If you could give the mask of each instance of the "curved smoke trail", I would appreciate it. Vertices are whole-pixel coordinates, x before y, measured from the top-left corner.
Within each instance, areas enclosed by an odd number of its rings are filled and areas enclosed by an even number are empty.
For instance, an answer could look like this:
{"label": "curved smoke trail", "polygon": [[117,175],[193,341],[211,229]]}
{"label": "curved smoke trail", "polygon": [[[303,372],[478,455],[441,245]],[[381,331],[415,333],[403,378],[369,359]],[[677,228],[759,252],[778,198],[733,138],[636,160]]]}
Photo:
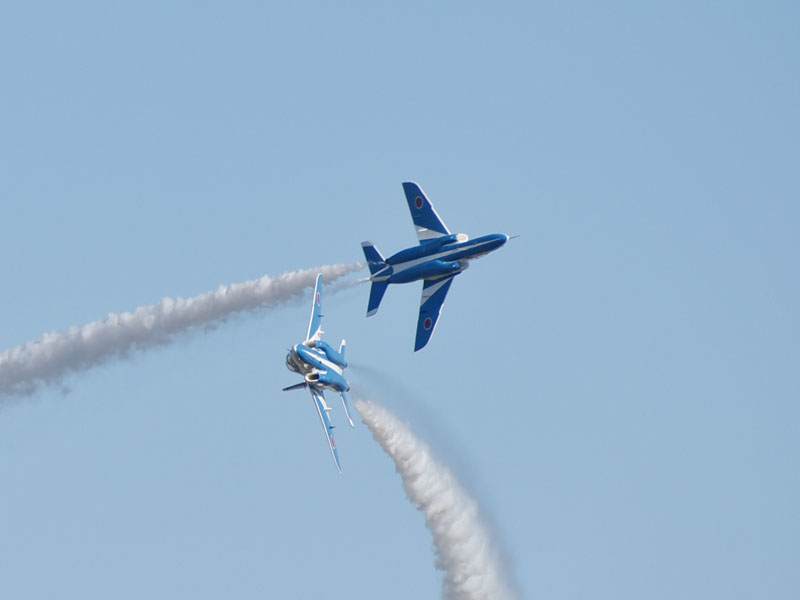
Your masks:
{"label": "curved smoke trail", "polygon": [[428,446],[413,434],[409,427],[384,408],[372,402],[356,401],[356,405],[363,421],[371,431],[373,436],[394,462],[408,497],[425,516],[426,525],[432,533],[436,554],[436,566],[445,572],[443,597],[449,600],[497,600],[518,598],[497,553],[492,546],[490,532],[479,518],[477,504],[461,487],[449,469],[437,462]]}
{"label": "curved smoke trail", "polygon": [[177,334],[193,327],[215,323],[235,313],[277,305],[300,295],[304,289],[314,285],[317,273],[322,273],[326,283],[363,268],[361,263],[332,265],[284,273],[276,277],[265,276],[259,279],[219,287],[216,291],[204,293],[191,298],[166,298],[157,304],[137,308],[134,312],[111,314],[106,318],[63,332],[48,332],[39,339],[0,353],[0,394],[31,394],[41,383],[54,383],[70,372],[87,370],[113,358],[127,355],[130,351],[167,343]]}

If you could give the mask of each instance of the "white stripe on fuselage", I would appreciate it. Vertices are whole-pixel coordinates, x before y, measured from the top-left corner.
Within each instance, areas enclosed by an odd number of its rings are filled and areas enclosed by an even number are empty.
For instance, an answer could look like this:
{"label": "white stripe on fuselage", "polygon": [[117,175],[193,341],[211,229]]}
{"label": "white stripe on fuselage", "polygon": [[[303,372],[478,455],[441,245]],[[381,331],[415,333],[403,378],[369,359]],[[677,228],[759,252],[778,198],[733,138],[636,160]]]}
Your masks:
{"label": "white stripe on fuselage", "polygon": [[[317,360],[325,366],[330,369],[334,371],[340,375],[343,375],[343,370],[340,366],[333,362],[329,360],[323,352],[319,351],[314,348],[308,348],[314,355]],[[312,364],[312,368],[318,368],[313,365]],[[302,357],[300,357],[300,358],[302,362]]]}
{"label": "white stripe on fuselage", "polygon": [[[434,260],[446,258],[446,257],[463,252],[489,244],[493,240],[488,240],[481,242],[456,248],[451,248],[439,253],[401,263],[394,265],[390,265],[394,269],[393,274],[395,274],[424,263]],[[475,258],[482,253],[480,252],[462,259]]]}

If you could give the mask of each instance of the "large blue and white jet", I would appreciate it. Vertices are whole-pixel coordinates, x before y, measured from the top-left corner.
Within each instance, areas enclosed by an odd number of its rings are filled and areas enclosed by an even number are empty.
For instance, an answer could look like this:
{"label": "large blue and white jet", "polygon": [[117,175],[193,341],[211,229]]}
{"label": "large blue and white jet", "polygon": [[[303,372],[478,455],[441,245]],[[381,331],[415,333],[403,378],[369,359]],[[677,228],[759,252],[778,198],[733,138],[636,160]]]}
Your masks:
{"label": "large blue and white jet", "polygon": [[424,280],[414,350],[418,351],[427,344],[436,326],[444,301],[454,277],[468,268],[470,260],[488,253],[504,245],[511,238],[504,234],[491,234],[470,240],[466,233],[451,234],[420,187],[415,182],[403,182],[403,187],[419,240],[419,245],[401,250],[386,260],[371,242],[363,242],[362,246],[370,271],[371,287],[367,313],[368,317],[376,313],[388,285]]}
{"label": "large blue and white jet", "polygon": [[306,340],[290,349],[286,357],[287,368],[302,375],[305,379],[301,383],[284,388],[284,391],[307,388],[310,392],[325,432],[332,456],[337,468],[341,474],[341,466],[333,434],[334,425],[332,425],[329,415],[331,409],[326,403],[324,396],[324,389],[333,390],[341,395],[344,410],[351,427],[355,425],[350,415],[347,393],[350,387],[342,372],[348,366],[344,357],[346,341],[342,340],[339,350],[337,351],[321,339],[323,332],[321,325],[321,297],[323,285],[322,273],[317,276],[312,305],[312,310]]}

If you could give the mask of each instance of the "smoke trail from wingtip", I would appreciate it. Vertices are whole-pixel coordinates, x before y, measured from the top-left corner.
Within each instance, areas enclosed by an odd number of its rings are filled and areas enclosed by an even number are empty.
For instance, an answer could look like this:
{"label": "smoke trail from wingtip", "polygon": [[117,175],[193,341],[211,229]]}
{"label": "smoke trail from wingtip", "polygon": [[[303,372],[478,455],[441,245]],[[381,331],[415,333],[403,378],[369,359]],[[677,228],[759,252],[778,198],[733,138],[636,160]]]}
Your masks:
{"label": "smoke trail from wingtip", "polygon": [[490,533],[479,517],[477,504],[461,487],[450,470],[438,462],[427,445],[413,434],[409,427],[380,405],[358,399],[354,401],[362,418],[376,440],[394,462],[408,497],[419,511],[424,514],[426,525],[432,534],[436,553],[436,566],[445,572],[443,597],[448,600],[511,600],[519,597],[511,583],[497,553],[493,548]]}
{"label": "smoke trail from wingtip", "polygon": [[275,277],[265,276],[259,279],[219,287],[216,291],[208,292],[189,298],[166,298],[154,305],[138,307],[134,312],[114,314],[80,327],[73,327],[65,332],[50,332],[35,340],[0,353],[0,396],[10,394],[30,394],[42,383],[53,384],[71,372],[84,371],[116,357],[126,356],[130,351],[167,343],[177,334],[194,327],[214,324],[233,314],[278,305],[302,294],[304,289],[314,285],[317,273],[322,273],[326,283],[363,268],[363,263],[350,263],[288,272]]}

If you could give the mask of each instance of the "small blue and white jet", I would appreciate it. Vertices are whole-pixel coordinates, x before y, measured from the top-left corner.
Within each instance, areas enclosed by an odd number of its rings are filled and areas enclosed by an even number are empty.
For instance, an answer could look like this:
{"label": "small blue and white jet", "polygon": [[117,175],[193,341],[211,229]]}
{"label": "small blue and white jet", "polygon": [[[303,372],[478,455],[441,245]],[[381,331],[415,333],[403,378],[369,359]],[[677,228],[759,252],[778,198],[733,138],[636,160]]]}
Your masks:
{"label": "small blue and white jet", "polygon": [[351,389],[342,371],[348,366],[344,357],[346,344],[343,338],[338,352],[320,338],[323,333],[321,326],[321,296],[323,285],[322,273],[317,276],[313,299],[312,310],[306,340],[290,349],[286,357],[287,368],[304,376],[304,382],[287,387],[283,391],[305,388],[309,389],[325,432],[332,456],[337,468],[341,474],[341,466],[333,434],[333,427],[328,414],[332,409],[326,404],[323,391],[327,389],[333,390],[341,395],[344,410],[351,427],[355,425],[350,415],[347,392]]}
{"label": "small blue and white jet", "polygon": [[386,260],[371,242],[363,242],[362,247],[370,272],[371,287],[367,313],[368,317],[376,313],[388,285],[424,280],[414,350],[418,351],[427,344],[436,326],[444,301],[454,277],[468,268],[470,260],[488,253],[504,245],[511,238],[504,234],[491,234],[471,240],[465,233],[451,234],[420,187],[415,182],[403,182],[403,187],[419,240],[419,245],[401,250]]}

